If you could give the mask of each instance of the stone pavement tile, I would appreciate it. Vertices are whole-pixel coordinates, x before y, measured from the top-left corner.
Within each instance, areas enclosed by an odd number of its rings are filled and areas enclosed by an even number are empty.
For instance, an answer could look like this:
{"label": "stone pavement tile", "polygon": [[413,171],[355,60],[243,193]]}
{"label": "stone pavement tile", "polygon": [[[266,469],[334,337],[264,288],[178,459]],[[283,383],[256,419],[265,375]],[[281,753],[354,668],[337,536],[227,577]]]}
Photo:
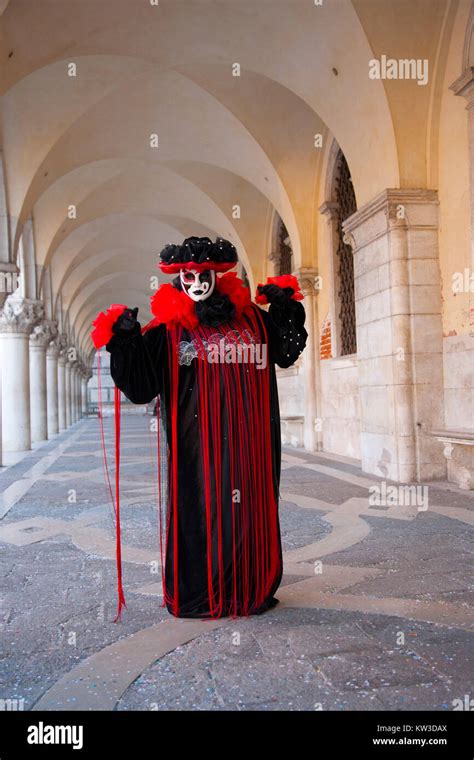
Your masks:
{"label": "stone pavement tile", "polygon": [[[362,628],[382,645],[400,652],[404,652],[433,668],[439,677],[446,683],[452,682],[457,684],[458,689],[468,688],[472,682],[472,675],[474,671],[474,652],[472,644],[472,634],[467,631],[455,628],[448,628],[434,624],[429,626],[408,621],[367,617],[362,620],[360,624]],[[404,634],[405,643],[400,643],[400,633]]]}
{"label": "stone pavement tile", "polygon": [[415,564],[418,569],[422,575],[437,574],[441,572],[450,572],[464,569],[469,574],[472,582],[472,572],[471,567],[473,556],[473,552],[456,552],[454,556],[452,551],[447,550],[441,551],[437,550],[434,556],[424,557],[420,559],[415,553],[411,554],[409,551],[403,559],[403,564],[400,570],[405,570]]}
{"label": "stone pavement tile", "polygon": [[345,593],[357,595],[362,594],[370,596],[408,598],[437,598],[442,593],[448,591],[465,591],[469,583],[446,573],[433,573],[426,575],[413,571],[394,571],[377,578],[371,579],[347,588]]}
{"label": "stone pavement tile", "polygon": [[363,519],[367,521],[372,529],[371,533],[358,543],[346,549],[329,555],[331,563],[340,564],[352,564],[360,566],[376,565],[380,567],[409,567],[426,560],[430,560],[449,553],[454,560],[459,553],[472,556],[473,544],[468,538],[469,532],[465,524],[433,513],[421,513],[412,521],[392,520],[388,518],[374,518],[364,515]]}
{"label": "stone pavement tile", "polygon": [[[255,709],[308,709],[312,709],[316,696],[327,698],[328,689],[316,675],[311,665],[289,651],[288,657],[280,657],[272,648],[272,632],[270,632],[264,648],[251,631],[256,617],[243,620],[231,620],[225,628],[201,637],[174,651],[155,664],[129,688],[121,701],[120,709],[128,709],[139,704],[139,694],[146,684],[146,699],[158,689],[161,696],[161,684],[165,684],[162,702],[166,709],[174,709],[179,705],[181,709],[195,709],[197,691],[199,709],[231,709],[245,709],[248,703]],[[193,674],[198,680],[191,682],[196,686],[188,698],[186,685]]]}
{"label": "stone pavement tile", "polygon": [[[294,457],[299,457],[306,462],[326,466],[330,466],[347,473],[352,473],[357,475],[361,475],[360,463],[359,465],[355,459],[353,463],[336,460],[325,456],[321,456],[315,452],[309,452],[305,450],[294,447],[284,446],[282,449],[283,454],[287,454]],[[369,476],[375,480],[379,480],[378,476]]]}
{"label": "stone pavement tile", "polygon": [[329,692],[326,700],[322,703],[321,707],[323,710],[336,711],[381,711],[386,709],[380,700],[376,691],[367,691],[361,690],[345,692],[334,689]]}
{"label": "stone pavement tile", "polygon": [[[159,546],[159,519],[156,506],[147,502],[140,501],[131,505],[125,505],[121,510],[121,520],[122,542],[128,546],[135,547],[139,549],[149,549],[156,552],[156,559],[159,560],[160,547]],[[94,524],[94,527],[102,528],[107,531],[110,536],[114,538],[115,532],[115,527],[113,519],[110,514],[106,514],[102,520]],[[157,580],[155,576],[150,580]]]}
{"label": "stone pavement tile", "polygon": [[344,691],[351,690],[370,690],[388,686],[403,686],[417,684],[425,682],[434,682],[438,680],[432,669],[408,656],[396,652],[392,650],[384,650],[376,645],[363,651],[344,652],[311,658],[314,668],[333,686]]}
{"label": "stone pavement tile", "polygon": [[[284,569],[284,574],[280,586],[281,587],[295,583],[302,580],[304,580],[308,577],[306,575],[302,575],[286,574]],[[278,590],[276,593],[276,598],[278,598]]]}
{"label": "stone pavement tile", "polygon": [[373,640],[363,631],[352,623],[341,623],[337,625],[312,625],[304,624],[296,626],[281,626],[276,630],[269,633],[264,630],[256,631],[254,634],[262,649],[269,657],[292,658],[312,662],[313,658],[321,655],[361,650],[365,650],[369,646],[373,645]]}
{"label": "stone pavement tile", "polygon": [[449,591],[441,593],[441,598],[464,607],[471,608],[473,607],[473,593],[471,589],[467,591]]}
{"label": "stone pavement tile", "polygon": [[[160,696],[162,709],[295,710],[365,710],[402,709],[403,697],[416,709],[442,709],[450,695],[450,686],[431,664],[411,650],[396,650],[393,637],[405,625],[410,625],[410,632],[424,633],[436,642],[438,626],[423,624],[412,625],[398,619],[332,611],[277,609],[266,615],[231,621],[225,628],[201,637],[174,651],[152,666],[125,692],[118,709],[145,709]],[[188,700],[187,681],[194,684]],[[166,685],[163,693],[159,684]]]}
{"label": "stone pavement tile", "polygon": [[472,491],[464,491],[460,489],[445,489],[437,488],[436,485],[428,484],[428,504],[434,506],[442,506],[455,508],[460,507],[467,509],[474,510],[474,497]]}
{"label": "stone pavement tile", "polygon": [[310,496],[317,496],[317,498],[330,504],[340,504],[354,496],[363,498],[368,496],[368,489],[355,485],[323,473],[318,472],[305,468],[297,466],[282,470],[280,491],[293,492],[300,495]]}
{"label": "stone pavement tile", "polygon": [[344,652],[353,652],[367,649],[368,646],[374,646],[374,641],[356,623],[342,623],[320,626],[303,625],[290,629],[288,637],[289,644],[293,652],[297,655],[309,658],[316,656]]}
{"label": "stone pavement tile", "polygon": [[4,606],[9,612],[6,621],[0,628],[0,650],[5,656],[0,667],[4,674],[2,691],[8,690],[8,695],[26,698],[26,708],[30,709],[40,696],[79,661],[121,637],[128,635],[169,616],[156,598],[131,593],[129,587],[142,584],[149,579],[148,567],[125,564],[127,610],[123,614],[121,623],[113,623],[116,612],[116,580],[114,563],[87,556],[66,541],[46,541],[38,544],[21,547],[1,546],[12,562],[4,597]]}
{"label": "stone pavement tile", "polygon": [[137,709],[141,710],[156,709],[154,705],[159,705],[159,710],[208,710],[237,709],[236,705],[226,706],[218,693],[210,669],[211,662],[223,661],[227,658],[255,657],[259,650],[258,645],[250,634],[244,635],[238,645],[231,643],[236,638],[232,620],[222,631],[205,634],[183,646],[179,646],[170,654],[165,656],[145,671],[127,690],[117,705],[118,710]]}
{"label": "stone pavement tile", "polygon": [[243,705],[239,705],[239,710],[251,711],[258,710],[262,711],[275,710],[295,710],[299,709],[307,711],[381,711],[385,709],[375,692],[361,691],[347,692],[343,693],[336,689],[331,688],[326,685],[320,687],[318,691],[310,694],[304,707],[299,707],[299,702],[288,707],[282,706],[282,703],[276,696],[272,702],[263,702],[251,703],[247,702]]}
{"label": "stone pavement tile", "polygon": [[298,548],[322,539],[331,532],[331,526],[322,519],[322,515],[307,509],[299,508],[294,505],[291,506],[283,502],[280,506],[279,510],[283,551],[287,551]]}
{"label": "stone pavement tile", "polygon": [[433,683],[426,683],[410,686],[396,687],[386,687],[374,689],[373,694],[385,710],[408,711],[445,711],[453,709],[452,699],[460,695],[454,692],[451,686],[442,682],[438,681]]}
{"label": "stone pavement tile", "polygon": [[323,679],[319,677],[309,663],[295,659],[268,658],[263,655],[260,659],[254,658],[241,663],[230,658],[213,662],[210,668],[217,691],[225,704],[235,704],[239,705],[274,702],[277,709],[308,709],[308,706],[320,701],[329,689]]}
{"label": "stone pavement tile", "polygon": [[218,696],[210,673],[204,669],[198,670],[191,664],[182,676],[182,680],[177,678],[174,668],[160,668],[159,680],[155,678],[153,670],[137,679],[118,702],[115,709],[119,711],[128,710],[158,710],[217,711],[227,709],[222,703]]}

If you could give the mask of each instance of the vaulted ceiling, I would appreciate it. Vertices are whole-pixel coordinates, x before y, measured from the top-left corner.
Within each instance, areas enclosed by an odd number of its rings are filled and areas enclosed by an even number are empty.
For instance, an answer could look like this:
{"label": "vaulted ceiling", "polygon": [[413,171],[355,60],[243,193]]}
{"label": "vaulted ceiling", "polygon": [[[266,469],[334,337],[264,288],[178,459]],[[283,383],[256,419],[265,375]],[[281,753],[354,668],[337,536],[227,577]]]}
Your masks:
{"label": "vaulted ceiling", "polygon": [[[318,203],[323,151],[314,145],[314,135],[335,136],[349,162],[359,207],[385,187],[429,185],[428,159],[436,116],[436,89],[458,0],[335,0],[318,5],[308,0],[194,0],[93,0],[2,0],[0,35],[1,137],[12,235],[11,254],[15,259],[24,223],[33,216],[37,267],[41,283],[46,271],[53,295],[51,317],[61,311],[81,348],[90,352],[89,326],[96,312],[111,302],[129,303],[148,313],[150,278],[156,274],[157,253],[164,244],[192,234],[228,237],[236,244],[253,286],[263,274],[272,218],[276,210],[289,230],[297,265],[311,265],[317,256],[314,214]],[[427,87],[410,83],[408,99],[399,82],[372,81],[368,76],[368,60],[385,53],[403,57],[428,57],[435,69]]]}

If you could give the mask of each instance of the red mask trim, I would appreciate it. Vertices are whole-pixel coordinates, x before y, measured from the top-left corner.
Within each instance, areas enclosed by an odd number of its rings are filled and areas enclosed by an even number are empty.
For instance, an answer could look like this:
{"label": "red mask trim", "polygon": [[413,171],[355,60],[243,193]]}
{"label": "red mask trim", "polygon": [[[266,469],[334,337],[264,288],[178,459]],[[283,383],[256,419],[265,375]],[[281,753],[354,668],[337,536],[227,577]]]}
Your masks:
{"label": "red mask trim", "polygon": [[163,273],[169,273],[167,274],[177,273],[183,269],[191,269],[200,272],[207,270],[212,270],[216,272],[226,272],[236,266],[235,262],[218,262],[206,261],[201,263],[197,263],[190,260],[188,261],[171,264],[160,263],[157,265]]}

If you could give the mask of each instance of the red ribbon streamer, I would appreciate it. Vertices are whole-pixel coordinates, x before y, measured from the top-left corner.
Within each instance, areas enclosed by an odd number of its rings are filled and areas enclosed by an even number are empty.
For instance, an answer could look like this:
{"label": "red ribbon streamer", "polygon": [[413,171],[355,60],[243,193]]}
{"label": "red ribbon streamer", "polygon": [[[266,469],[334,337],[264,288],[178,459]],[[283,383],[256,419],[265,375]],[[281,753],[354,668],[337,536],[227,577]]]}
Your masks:
{"label": "red ribbon streamer", "polygon": [[117,570],[118,604],[117,614],[114,620],[116,622],[121,619],[122,606],[126,607],[122,581],[121,540],[120,513],[120,489],[119,484],[120,450],[121,403],[120,390],[115,386],[114,393],[115,440],[115,457],[116,461],[115,484],[115,500],[112,489],[108,465],[103,420],[102,388],[101,377],[101,372],[100,349],[97,353],[98,383],[98,402],[99,410],[98,414],[103,454],[104,477],[106,484],[114,510],[115,517],[116,539],[116,564]]}

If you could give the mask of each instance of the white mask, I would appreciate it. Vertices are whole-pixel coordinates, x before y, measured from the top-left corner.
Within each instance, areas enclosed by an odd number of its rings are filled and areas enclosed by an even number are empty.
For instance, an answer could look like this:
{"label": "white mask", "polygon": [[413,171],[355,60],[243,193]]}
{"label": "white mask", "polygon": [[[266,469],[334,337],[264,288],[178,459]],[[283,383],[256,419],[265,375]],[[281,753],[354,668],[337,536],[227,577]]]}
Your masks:
{"label": "white mask", "polygon": [[206,300],[214,291],[215,283],[215,271],[210,269],[200,272],[190,269],[182,269],[180,272],[180,280],[183,291],[195,302]]}

